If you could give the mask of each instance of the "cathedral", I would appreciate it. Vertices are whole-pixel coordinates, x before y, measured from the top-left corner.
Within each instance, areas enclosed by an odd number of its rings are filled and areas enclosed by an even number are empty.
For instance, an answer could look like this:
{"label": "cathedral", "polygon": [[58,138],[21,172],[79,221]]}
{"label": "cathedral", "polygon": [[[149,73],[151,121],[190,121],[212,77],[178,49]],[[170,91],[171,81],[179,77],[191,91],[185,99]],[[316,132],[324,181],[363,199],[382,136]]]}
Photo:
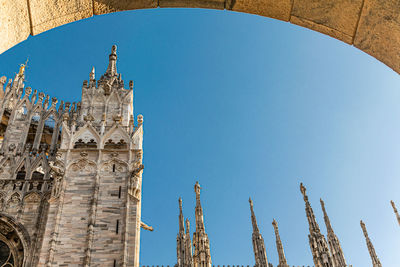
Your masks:
{"label": "cathedral", "polygon": [[[112,46],[108,66],[104,74],[96,81],[94,67],[89,75],[89,80],[83,82],[81,100],[77,103],[63,102],[25,86],[25,64],[21,66],[13,80],[0,77],[0,266],[17,267],[50,266],[80,266],[139,267],[140,229],[153,231],[141,218],[141,201],[143,144],[143,116],[139,114],[135,120],[133,109],[133,81],[129,82],[127,88],[117,70],[117,59],[116,46]],[[179,199],[179,206],[176,267],[212,267],[210,241],[206,232],[204,216],[200,198],[201,188],[198,182],[194,185],[196,203],[194,232],[191,237],[189,220],[184,218],[182,199]],[[326,238],[321,232],[308,199],[305,186],[301,183],[300,190],[304,199],[306,216],[309,224],[309,243],[315,267],[348,267],[338,238],[334,232],[322,200],[321,205],[327,232]],[[249,199],[253,232],[252,239],[256,267],[268,267],[275,266],[268,261],[266,248],[256,218],[253,201]],[[273,220],[278,258],[277,267],[290,267],[285,256],[283,243],[279,234],[278,223]],[[365,224],[361,221],[361,226],[374,267],[382,266],[368,235]],[[399,224],[400,218],[394,202],[390,202]]]}

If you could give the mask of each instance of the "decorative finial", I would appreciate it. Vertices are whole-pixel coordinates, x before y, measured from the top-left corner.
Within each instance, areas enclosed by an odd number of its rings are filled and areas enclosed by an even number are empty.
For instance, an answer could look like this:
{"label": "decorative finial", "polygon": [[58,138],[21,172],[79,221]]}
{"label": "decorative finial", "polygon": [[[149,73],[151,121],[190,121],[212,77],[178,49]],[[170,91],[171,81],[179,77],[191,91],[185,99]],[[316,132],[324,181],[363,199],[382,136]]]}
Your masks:
{"label": "decorative finial", "polygon": [[180,196],[178,201],[179,203],[180,210],[182,210],[182,199]]}
{"label": "decorative finial", "polygon": [[253,207],[253,202],[250,196],[249,198],[249,202],[251,207]]}
{"label": "decorative finial", "polygon": [[117,49],[116,45],[113,45],[111,50],[111,54],[109,56],[109,64],[106,73],[109,77],[116,76],[117,76],[117,70],[116,65],[117,55],[116,53]]}
{"label": "decorative finial", "polygon": [[272,224],[275,228],[277,225],[277,223],[275,219],[274,218]]}

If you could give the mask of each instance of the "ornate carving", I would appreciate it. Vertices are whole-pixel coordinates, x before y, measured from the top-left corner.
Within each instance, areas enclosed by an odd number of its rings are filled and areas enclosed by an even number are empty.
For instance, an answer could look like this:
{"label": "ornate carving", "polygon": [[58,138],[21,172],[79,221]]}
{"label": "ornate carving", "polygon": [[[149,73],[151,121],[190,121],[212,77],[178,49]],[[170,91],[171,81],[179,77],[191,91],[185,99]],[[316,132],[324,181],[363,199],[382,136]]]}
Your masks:
{"label": "ornate carving", "polygon": [[[60,161],[56,161],[54,162],[50,162],[49,167],[50,165],[51,171],[51,175],[54,177],[53,184],[51,195],[52,198],[58,198],[60,194],[62,186],[62,182],[64,177],[65,172],[65,168],[61,162]],[[81,154],[84,153],[86,152],[81,152]]]}
{"label": "ornate carving", "polygon": [[130,176],[128,192],[129,194],[137,199],[140,199],[140,173],[144,168],[145,167],[141,164],[131,172]]}
{"label": "ornate carving", "polygon": [[102,172],[107,172],[109,173],[113,172],[117,172],[122,173],[127,171],[127,164],[122,161],[114,159],[103,164],[102,168],[101,169]]}
{"label": "ornate carving", "polygon": [[96,164],[93,162],[85,158],[83,158],[75,162],[71,165],[70,169],[72,173],[84,173],[86,174],[91,173],[95,173],[96,171]]}
{"label": "ornate carving", "polygon": [[14,193],[10,198],[7,203],[7,212],[11,215],[16,216],[20,212],[21,206],[21,202],[20,197],[18,193]]}
{"label": "ornate carving", "polygon": [[40,202],[41,198],[39,194],[35,192],[33,192],[24,197],[24,203],[33,203]]}
{"label": "ornate carving", "polygon": [[75,141],[74,148],[82,148],[87,147],[96,148],[97,146],[96,138],[92,132],[88,130],[87,130],[74,139]]}
{"label": "ornate carving", "polygon": [[2,167],[0,167],[0,179],[9,179],[11,176],[12,171],[11,168],[12,168],[11,164],[11,160],[9,159],[7,159],[5,163],[4,163]]}

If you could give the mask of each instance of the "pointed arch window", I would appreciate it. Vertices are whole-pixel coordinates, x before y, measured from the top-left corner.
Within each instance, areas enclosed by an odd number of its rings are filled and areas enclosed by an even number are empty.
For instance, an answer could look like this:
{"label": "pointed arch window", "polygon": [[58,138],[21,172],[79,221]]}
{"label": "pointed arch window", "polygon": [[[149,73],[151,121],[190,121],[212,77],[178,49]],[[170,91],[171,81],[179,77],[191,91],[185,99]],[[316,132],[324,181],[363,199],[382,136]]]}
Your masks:
{"label": "pointed arch window", "polygon": [[18,180],[24,180],[26,176],[26,173],[25,166],[23,166],[18,170],[16,178]]}
{"label": "pointed arch window", "polygon": [[36,111],[37,112],[34,112],[31,118],[31,119],[25,143],[30,149],[33,145],[36,133],[40,119],[40,113]]}
{"label": "pointed arch window", "polygon": [[42,180],[44,177],[44,169],[41,163],[38,167],[36,167],[32,174],[32,175],[31,179],[34,180]]}

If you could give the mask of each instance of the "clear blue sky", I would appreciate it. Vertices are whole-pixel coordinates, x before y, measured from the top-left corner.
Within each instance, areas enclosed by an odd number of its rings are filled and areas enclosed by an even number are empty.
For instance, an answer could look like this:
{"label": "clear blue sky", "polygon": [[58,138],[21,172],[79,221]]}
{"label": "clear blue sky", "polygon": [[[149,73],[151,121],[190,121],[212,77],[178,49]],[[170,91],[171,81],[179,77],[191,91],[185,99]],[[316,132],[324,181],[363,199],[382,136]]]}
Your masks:
{"label": "clear blue sky", "polygon": [[211,243],[212,260],[215,265],[254,264],[251,240],[251,225],[248,198],[253,198],[259,226],[265,240],[269,260],[276,266],[277,258],[272,222],[274,217],[278,222],[289,265],[313,265],[308,242],[308,228],[299,183],[304,181],[321,229],[326,233],[318,198],[323,198],[334,229],[340,239],[348,263],[358,267],[372,266],[359,223],[360,219],[364,220],[383,267],[397,267],[400,260],[400,231],[389,202],[392,198],[400,208],[400,76],[378,61],[355,48],[321,34],[286,23],[261,17],[224,11],[180,9],[158,9],[124,12],[96,17],[57,28],[29,39],[0,55],[0,74],[11,78],[29,55],[26,85],[67,101],[80,101],[82,81],[89,78],[90,67],[95,66],[97,79],[105,71],[112,43],[118,46],[118,70],[126,81],[135,80],[135,114],[144,114],[144,159],[142,220],[155,228],[154,232],[141,231],[141,265],[174,265],[176,261],[176,236],[178,228],[178,197],[182,195],[185,216],[190,218],[193,227],[195,199],[193,187],[196,180],[203,186],[202,197],[207,232]]}

